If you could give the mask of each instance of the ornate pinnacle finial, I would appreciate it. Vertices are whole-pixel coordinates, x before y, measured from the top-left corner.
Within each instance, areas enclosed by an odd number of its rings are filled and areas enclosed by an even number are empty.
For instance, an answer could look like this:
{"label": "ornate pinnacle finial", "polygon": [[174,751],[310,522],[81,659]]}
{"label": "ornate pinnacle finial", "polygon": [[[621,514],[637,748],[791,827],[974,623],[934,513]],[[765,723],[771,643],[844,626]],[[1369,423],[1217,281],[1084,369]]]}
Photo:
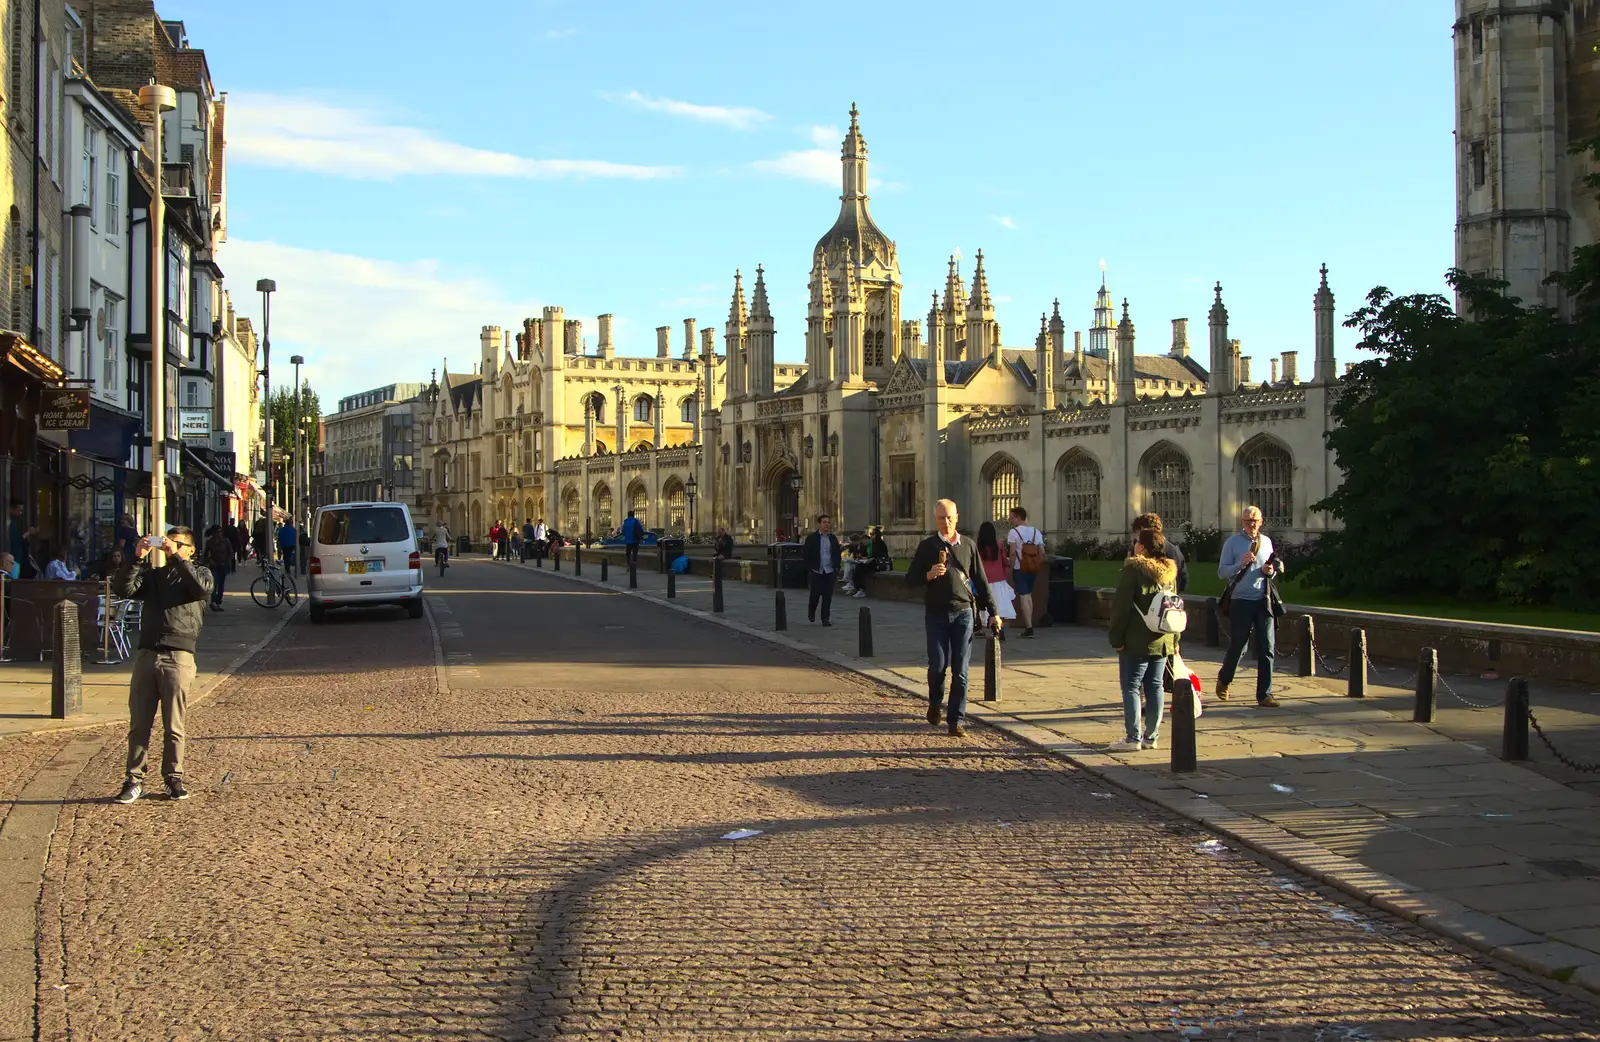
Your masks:
{"label": "ornate pinnacle finial", "polygon": [[1052,313],[1053,317],[1059,318],[1060,314],[1059,307],[1059,299],[1058,297],[1054,299]]}
{"label": "ornate pinnacle finial", "polygon": [[1124,298],[1122,305],[1122,318],[1125,322],[1129,317],[1129,306],[1127,298]]}
{"label": "ornate pinnacle finial", "polygon": [[1320,270],[1321,278],[1321,287],[1326,288],[1328,284],[1327,280],[1328,268],[1325,262],[1321,266]]}
{"label": "ornate pinnacle finial", "polygon": [[1044,334],[1048,332],[1048,324],[1047,315],[1042,312],[1041,315],[1041,334]]}
{"label": "ornate pinnacle finial", "polygon": [[1216,300],[1220,303],[1222,288],[1219,280],[1217,281],[1215,287]]}
{"label": "ornate pinnacle finial", "polygon": [[858,129],[858,110],[856,105],[853,101],[850,109],[851,125],[851,129]]}

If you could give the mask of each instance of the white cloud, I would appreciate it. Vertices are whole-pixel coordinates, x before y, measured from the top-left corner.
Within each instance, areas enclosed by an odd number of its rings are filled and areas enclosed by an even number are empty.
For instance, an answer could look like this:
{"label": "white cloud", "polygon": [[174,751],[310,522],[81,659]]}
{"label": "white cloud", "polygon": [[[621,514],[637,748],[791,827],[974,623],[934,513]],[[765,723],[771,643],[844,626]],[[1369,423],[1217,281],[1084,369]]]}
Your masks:
{"label": "white cloud", "polygon": [[336,398],[393,382],[425,382],[447,356],[453,372],[470,372],[479,358],[481,326],[491,323],[518,332],[522,317],[539,314],[537,302],[513,299],[491,280],[472,272],[449,269],[434,260],[394,261],[231,237],[220,256],[234,290],[234,306],[260,325],[260,297],[246,290],[260,278],[275,278],[278,288],[273,297],[272,340],[280,366],[294,352],[307,357],[306,375],[326,408],[336,407]]}
{"label": "white cloud", "polygon": [[997,224],[1009,230],[1017,230],[1018,226],[1012,217],[1008,215],[996,215],[991,217]]}
{"label": "white cloud", "polygon": [[839,155],[834,151],[816,149],[789,152],[772,159],[757,160],[750,164],[753,169],[788,177],[814,181],[838,186],[841,176]]}
{"label": "white cloud", "polygon": [[618,95],[602,94],[602,97],[652,111],[705,123],[717,124],[740,130],[748,130],[772,118],[769,114],[751,107],[698,104],[661,97],[652,97],[631,89],[626,94]]}
{"label": "white cloud", "polygon": [[815,125],[810,128],[810,134],[813,144],[820,146],[837,146],[843,138],[843,133],[837,126],[831,126]]}
{"label": "white cloud", "polygon": [[565,159],[537,159],[449,142],[424,129],[387,122],[373,111],[343,107],[305,98],[241,92],[229,95],[227,132],[230,161],[294,168],[356,179],[389,179],[411,175],[458,175],[521,179],[588,178],[650,179],[675,176],[682,171],[670,166],[622,164],[603,160]]}
{"label": "white cloud", "polygon": [[562,29],[553,29],[547,30],[542,33],[542,38],[549,40],[568,38],[578,35],[580,31],[578,28],[566,28]]}

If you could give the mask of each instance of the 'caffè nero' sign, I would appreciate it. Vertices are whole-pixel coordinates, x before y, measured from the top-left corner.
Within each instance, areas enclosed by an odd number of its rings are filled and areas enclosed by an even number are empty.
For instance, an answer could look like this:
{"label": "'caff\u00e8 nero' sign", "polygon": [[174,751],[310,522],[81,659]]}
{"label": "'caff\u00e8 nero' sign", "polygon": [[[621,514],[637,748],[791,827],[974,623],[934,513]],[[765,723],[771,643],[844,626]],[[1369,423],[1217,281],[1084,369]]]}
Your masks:
{"label": "'caff\u00e8 nero' sign", "polygon": [[40,428],[47,430],[84,430],[90,427],[90,391],[86,388],[47,388],[42,391],[42,400],[40,414]]}

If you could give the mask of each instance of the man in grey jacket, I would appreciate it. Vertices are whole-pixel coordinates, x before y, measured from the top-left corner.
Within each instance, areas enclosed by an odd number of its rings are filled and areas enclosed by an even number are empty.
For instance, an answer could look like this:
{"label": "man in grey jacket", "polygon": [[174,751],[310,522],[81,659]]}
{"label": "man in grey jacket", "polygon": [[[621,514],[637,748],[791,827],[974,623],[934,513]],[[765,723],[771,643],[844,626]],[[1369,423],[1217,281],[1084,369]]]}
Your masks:
{"label": "man in grey jacket", "polygon": [[[214,585],[210,570],[195,563],[195,534],[187,527],[173,527],[165,537],[149,536],[138,542],[134,557],[117,577],[114,591],[120,596],[144,601],[139,644],[132,672],[129,701],[130,722],[126,781],[115,802],[129,804],[140,798],[156,708],[160,708],[165,733],[162,768],[168,796],[175,801],[189,798],[183,779],[183,761],[186,737],[184,725],[187,696],[196,675],[194,651],[205,620],[205,607]],[[154,568],[149,556],[153,551],[163,553],[166,562]]]}

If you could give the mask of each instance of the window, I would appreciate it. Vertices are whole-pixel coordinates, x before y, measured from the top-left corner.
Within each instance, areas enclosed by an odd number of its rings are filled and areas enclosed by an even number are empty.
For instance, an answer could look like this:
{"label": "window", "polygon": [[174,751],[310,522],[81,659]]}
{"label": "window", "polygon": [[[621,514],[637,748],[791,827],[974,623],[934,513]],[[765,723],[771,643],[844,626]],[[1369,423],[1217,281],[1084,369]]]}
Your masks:
{"label": "window", "polygon": [[1484,25],[1482,15],[1470,18],[1470,55],[1474,60],[1481,59],[1484,49]]}
{"label": "window", "polygon": [[989,480],[990,488],[990,519],[999,522],[1006,522],[1012,509],[1020,507],[1020,475],[1016,466],[1008,461],[1002,463],[993,469]]}
{"label": "window", "polygon": [[633,413],[634,423],[652,423],[652,400],[642,396],[635,400]]}
{"label": "window", "polygon": [[105,201],[105,233],[107,238],[114,242],[120,241],[120,173],[118,169],[118,158],[108,142],[106,168]]}
{"label": "window", "polygon": [[99,211],[97,195],[99,185],[98,172],[98,159],[100,135],[97,127],[86,120],[84,127],[84,143],[82,161],[81,201],[89,206],[89,218],[91,227],[97,229],[99,225]]}
{"label": "window", "polygon": [[1262,513],[1264,527],[1277,530],[1290,528],[1293,524],[1293,462],[1286,449],[1276,442],[1263,440],[1240,456],[1244,478],[1244,503],[1258,506]]}
{"label": "window", "polygon": [[107,394],[116,394],[120,388],[120,370],[121,348],[119,314],[121,301],[107,293],[100,313],[103,319],[101,335],[103,351],[103,363],[99,382]]}
{"label": "window", "polygon": [[680,408],[680,414],[681,422],[687,424],[691,424],[695,421],[696,405],[696,397],[692,396],[682,402]]}
{"label": "window", "polygon": [[1057,473],[1060,526],[1064,529],[1083,531],[1098,529],[1100,524],[1100,469],[1093,459],[1080,452],[1074,452],[1063,459]]}
{"label": "window", "polygon": [[186,408],[199,408],[198,381],[194,380],[185,381],[185,401],[184,403]]}
{"label": "window", "polygon": [[893,517],[895,521],[915,521],[917,516],[916,471],[916,460],[914,456],[890,458],[890,482],[893,498]]}
{"label": "window", "polygon": [[686,495],[682,486],[675,484],[668,493],[667,502],[668,525],[671,530],[681,531],[685,528],[686,505]]}
{"label": "window", "polygon": [[1473,187],[1482,187],[1486,184],[1487,161],[1487,148],[1483,141],[1469,143],[1469,161]]}
{"label": "window", "polygon": [[1162,518],[1166,529],[1173,532],[1178,526],[1191,520],[1190,494],[1191,470],[1187,457],[1168,444],[1162,447],[1149,457],[1144,469],[1145,492],[1144,511],[1158,513]]}
{"label": "window", "polygon": [[608,486],[602,485],[595,490],[595,517],[594,522],[596,531],[607,534],[612,530],[613,500],[612,494]]}
{"label": "window", "polygon": [[405,513],[398,508],[370,508],[332,509],[324,511],[319,518],[318,542],[325,545],[345,545],[410,542],[414,538],[406,522]]}
{"label": "window", "polygon": [[648,512],[648,495],[643,485],[636,485],[630,489],[629,507],[642,523]]}
{"label": "window", "polygon": [[591,395],[587,400],[587,409],[597,426],[605,426],[605,399],[599,395]]}

